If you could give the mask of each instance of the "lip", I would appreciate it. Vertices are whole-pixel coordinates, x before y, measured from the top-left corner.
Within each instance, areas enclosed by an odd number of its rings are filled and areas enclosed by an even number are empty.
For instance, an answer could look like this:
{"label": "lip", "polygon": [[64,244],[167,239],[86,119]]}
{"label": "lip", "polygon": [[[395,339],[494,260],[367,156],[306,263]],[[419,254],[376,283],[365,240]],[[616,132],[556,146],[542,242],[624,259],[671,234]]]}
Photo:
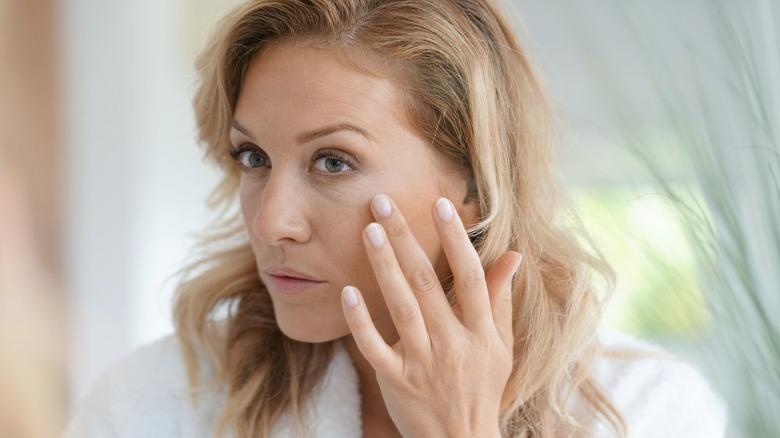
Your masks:
{"label": "lip", "polygon": [[284,295],[296,294],[312,288],[326,282],[317,280],[305,274],[286,268],[272,266],[264,269],[269,278],[270,288],[273,292]]}

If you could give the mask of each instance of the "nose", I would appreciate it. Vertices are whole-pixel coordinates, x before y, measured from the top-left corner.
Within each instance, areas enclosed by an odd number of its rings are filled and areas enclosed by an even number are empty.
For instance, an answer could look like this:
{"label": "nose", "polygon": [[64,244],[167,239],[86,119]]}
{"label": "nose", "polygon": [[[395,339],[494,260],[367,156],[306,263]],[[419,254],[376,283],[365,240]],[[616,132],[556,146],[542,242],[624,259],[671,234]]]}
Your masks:
{"label": "nose", "polygon": [[306,185],[296,182],[294,175],[285,175],[275,169],[269,176],[262,191],[262,197],[259,208],[255,214],[252,224],[252,231],[263,243],[269,246],[292,242],[303,243],[307,242],[311,236],[311,227],[307,217],[307,207],[303,193]]}

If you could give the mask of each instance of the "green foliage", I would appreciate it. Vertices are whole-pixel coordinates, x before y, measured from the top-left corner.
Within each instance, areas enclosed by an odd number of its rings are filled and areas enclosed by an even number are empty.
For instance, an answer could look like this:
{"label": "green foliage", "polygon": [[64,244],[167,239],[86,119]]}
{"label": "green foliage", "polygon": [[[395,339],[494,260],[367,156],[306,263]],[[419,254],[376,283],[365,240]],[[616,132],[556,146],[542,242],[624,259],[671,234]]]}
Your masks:
{"label": "green foliage", "polygon": [[706,332],[709,316],[701,296],[696,274],[695,260],[673,211],[663,197],[656,195],[637,196],[634,191],[626,188],[576,191],[577,203],[590,234],[596,236],[598,245],[617,272],[617,287],[605,316],[604,326],[648,338],[663,339],[676,338],[692,339]]}
{"label": "green foliage", "polygon": [[[636,128],[643,111],[613,92],[611,104],[624,143],[644,162],[658,189],[673,207],[695,257],[701,293],[712,319],[705,334],[699,340],[699,357],[730,406],[731,435],[751,437],[780,437],[780,265],[780,137],[780,55],[776,26],[780,19],[780,6],[767,0],[750,0],[736,3],[714,0],[703,5],[705,15],[710,21],[718,48],[717,58],[707,58],[692,47],[687,68],[670,63],[663,48],[653,40],[649,25],[644,25],[627,7],[626,18],[638,49],[644,56],[648,73],[663,111],[663,129],[670,140],[666,148],[659,148]],[[692,179],[689,191],[677,189],[664,174],[659,154],[674,153],[687,162]],[[602,62],[597,74],[601,89],[615,88],[616,78],[609,72],[608,63]],[[693,87],[682,85],[681,70],[693,71]],[[679,311],[687,314],[691,308],[681,304]],[[681,288],[691,287],[686,280],[680,279]],[[637,304],[644,309],[652,304]]]}

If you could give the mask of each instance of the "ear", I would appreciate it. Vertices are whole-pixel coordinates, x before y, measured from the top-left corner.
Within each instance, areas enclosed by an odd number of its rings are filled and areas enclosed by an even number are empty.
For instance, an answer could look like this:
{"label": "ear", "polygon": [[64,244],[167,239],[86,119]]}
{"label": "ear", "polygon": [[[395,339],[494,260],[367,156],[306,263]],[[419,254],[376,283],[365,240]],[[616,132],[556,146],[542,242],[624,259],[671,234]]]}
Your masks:
{"label": "ear", "polygon": [[466,195],[461,202],[456,204],[455,206],[460,218],[466,229],[469,229],[475,225],[479,220],[478,211],[478,200],[476,196]]}
{"label": "ear", "polygon": [[469,229],[475,225],[479,220],[478,211],[479,204],[476,185],[473,178],[465,172],[451,175],[449,180],[444,184],[440,185],[442,189],[442,196],[446,196],[453,204],[465,228]]}

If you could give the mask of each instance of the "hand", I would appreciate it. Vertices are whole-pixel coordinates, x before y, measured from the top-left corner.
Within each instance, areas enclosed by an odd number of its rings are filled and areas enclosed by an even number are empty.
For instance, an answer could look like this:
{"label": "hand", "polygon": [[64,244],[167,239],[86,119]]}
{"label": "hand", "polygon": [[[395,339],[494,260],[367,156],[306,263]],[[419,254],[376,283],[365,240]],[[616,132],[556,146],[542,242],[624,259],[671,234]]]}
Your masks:
{"label": "hand", "polygon": [[511,251],[503,254],[486,273],[451,202],[441,197],[433,206],[434,222],[453,275],[457,304],[451,308],[433,267],[393,202],[380,194],[371,205],[377,222],[368,226],[363,235],[367,253],[400,339],[390,347],[379,334],[357,289],[350,286],[344,288],[342,295],[346,319],[358,347],[375,371],[386,406],[396,426],[403,436],[501,436],[498,422],[500,402],[513,365],[511,281],[521,259],[520,254]]}

